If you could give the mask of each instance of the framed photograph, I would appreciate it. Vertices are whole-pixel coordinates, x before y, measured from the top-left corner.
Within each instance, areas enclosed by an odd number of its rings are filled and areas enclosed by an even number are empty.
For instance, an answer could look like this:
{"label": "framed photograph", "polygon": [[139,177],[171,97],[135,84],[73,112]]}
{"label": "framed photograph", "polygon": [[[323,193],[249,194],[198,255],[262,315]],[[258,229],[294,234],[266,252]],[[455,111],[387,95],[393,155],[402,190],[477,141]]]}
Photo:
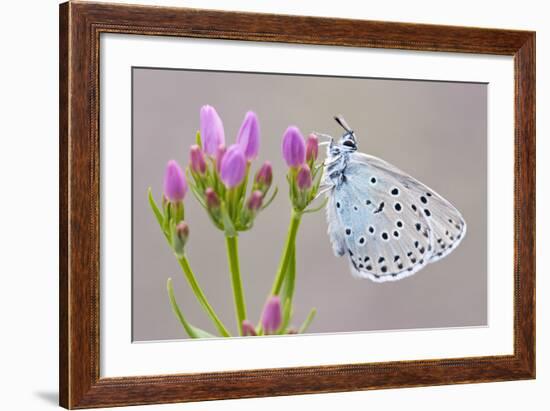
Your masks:
{"label": "framed photograph", "polygon": [[178,8],[69,2],[60,5],[60,405],[70,409],[529,379],[535,377],[535,32],[214,11]]}

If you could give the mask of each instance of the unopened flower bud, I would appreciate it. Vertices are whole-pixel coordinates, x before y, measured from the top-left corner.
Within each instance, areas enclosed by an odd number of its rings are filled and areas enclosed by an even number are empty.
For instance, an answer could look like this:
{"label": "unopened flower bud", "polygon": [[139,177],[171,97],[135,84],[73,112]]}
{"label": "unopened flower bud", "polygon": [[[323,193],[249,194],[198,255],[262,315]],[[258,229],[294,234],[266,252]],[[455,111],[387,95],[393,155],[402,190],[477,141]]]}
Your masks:
{"label": "unopened flower bud", "polygon": [[206,153],[211,156],[214,156],[218,147],[225,143],[225,138],[223,124],[221,119],[214,108],[208,105],[204,105],[200,111],[200,133],[202,142],[202,146]]}
{"label": "unopened flower bud", "polygon": [[190,162],[192,171],[198,174],[204,174],[206,171],[206,164],[204,154],[198,145],[192,145],[190,149]]}
{"label": "unopened flower bud", "polygon": [[176,225],[173,235],[172,244],[173,242],[173,248],[176,255],[181,256],[184,254],[184,248],[189,236],[189,225],[184,221],[182,221]]}
{"label": "unopened flower bud", "polygon": [[246,115],[237,136],[237,143],[241,146],[246,159],[249,161],[255,159],[258,153],[260,141],[260,136],[259,123],[256,114],[250,110]]}
{"label": "unopened flower bud", "polygon": [[214,190],[210,187],[209,187],[205,190],[205,194],[206,204],[208,208],[208,209],[212,210],[216,209],[220,207],[220,202],[219,198]]}
{"label": "unopened flower bud", "polygon": [[245,157],[241,147],[237,144],[230,146],[223,156],[220,168],[220,177],[226,187],[230,189],[235,187],[243,181],[247,170]]}
{"label": "unopened flower bud", "polygon": [[271,164],[267,160],[261,167],[258,171],[255,176],[255,183],[258,188],[265,192],[271,186],[273,178],[273,173]]}
{"label": "unopened flower bud", "polygon": [[311,172],[308,166],[304,164],[305,165],[302,165],[298,172],[296,179],[298,187],[301,190],[306,190],[310,188],[312,184],[312,177]]}
{"label": "unopened flower bud", "polygon": [[243,320],[242,325],[242,335],[245,336],[256,336],[257,334],[255,329],[252,323],[248,320]]}
{"label": "unopened flower bud", "polygon": [[188,189],[187,184],[184,173],[176,161],[170,160],[167,165],[164,178],[164,188],[163,192],[168,201],[174,203],[179,202],[183,200]]}
{"label": "unopened flower bud", "polygon": [[305,159],[305,145],[303,137],[298,128],[294,126],[288,127],[283,136],[283,140],[282,149],[283,157],[289,167],[298,167],[304,163]]}
{"label": "unopened flower bud", "polygon": [[316,161],[318,154],[318,148],[319,148],[317,135],[311,134],[307,137],[306,144],[306,161],[308,162],[312,162]]}
{"label": "unopened flower bud", "polygon": [[279,296],[271,296],[267,301],[264,307],[262,314],[261,320],[263,329],[266,334],[272,334],[276,332],[279,328],[282,321],[281,304]]}
{"label": "unopened flower bud", "polygon": [[262,205],[263,197],[263,195],[261,191],[255,190],[257,191],[252,192],[247,204],[248,209],[255,212],[259,210]]}

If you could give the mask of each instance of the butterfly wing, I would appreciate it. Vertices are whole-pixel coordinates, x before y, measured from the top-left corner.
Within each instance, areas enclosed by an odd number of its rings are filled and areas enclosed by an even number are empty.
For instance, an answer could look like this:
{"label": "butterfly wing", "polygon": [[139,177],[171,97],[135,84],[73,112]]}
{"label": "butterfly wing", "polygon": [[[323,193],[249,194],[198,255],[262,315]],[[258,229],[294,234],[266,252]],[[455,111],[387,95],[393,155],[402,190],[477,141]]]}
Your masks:
{"label": "butterfly wing", "polygon": [[336,255],[348,254],[352,274],[378,282],[393,281],[412,275],[421,269],[427,264],[447,255],[464,237],[466,226],[459,212],[447,201],[432,190],[395,167],[377,158],[359,153],[353,153],[345,170],[343,182],[332,189],[327,208],[327,215],[329,223],[329,234]]}
{"label": "butterfly wing", "polygon": [[409,175],[403,172],[396,167],[376,157],[356,152],[353,156],[356,162],[362,164],[368,164],[372,169],[382,173],[387,173],[396,180],[400,181],[407,189],[411,195],[411,204],[427,216],[433,232],[434,244],[434,251],[431,257],[430,262],[436,261],[446,256],[455,249],[466,235],[467,225],[461,214],[451,203],[431,189]]}

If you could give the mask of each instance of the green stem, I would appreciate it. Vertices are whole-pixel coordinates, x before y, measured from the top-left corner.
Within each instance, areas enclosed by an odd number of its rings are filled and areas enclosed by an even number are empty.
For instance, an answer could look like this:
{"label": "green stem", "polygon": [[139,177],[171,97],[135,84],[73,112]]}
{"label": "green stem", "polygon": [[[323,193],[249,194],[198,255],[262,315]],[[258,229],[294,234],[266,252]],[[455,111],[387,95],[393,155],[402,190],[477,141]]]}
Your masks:
{"label": "green stem", "polygon": [[232,289],[233,287],[234,298],[239,335],[242,335],[242,322],[247,318],[246,311],[246,307],[239,265],[238,246],[238,236],[226,236],[227,255],[231,273]]}
{"label": "green stem", "polygon": [[198,283],[186,257],[185,256],[177,258],[182,269],[189,284],[197,299],[214,323],[216,327],[222,336],[227,337],[231,336],[229,332],[218,317],[210,304],[207,299]]}
{"label": "green stem", "polygon": [[282,301],[286,301],[287,298],[292,302],[293,295],[295,286],[296,268],[296,248],[295,243],[291,249],[291,256],[290,256],[281,292]]}
{"label": "green stem", "polygon": [[293,210],[292,213],[285,246],[283,254],[277,274],[271,291],[271,295],[278,295],[281,289],[287,268],[293,253],[297,233],[301,220],[302,214]]}

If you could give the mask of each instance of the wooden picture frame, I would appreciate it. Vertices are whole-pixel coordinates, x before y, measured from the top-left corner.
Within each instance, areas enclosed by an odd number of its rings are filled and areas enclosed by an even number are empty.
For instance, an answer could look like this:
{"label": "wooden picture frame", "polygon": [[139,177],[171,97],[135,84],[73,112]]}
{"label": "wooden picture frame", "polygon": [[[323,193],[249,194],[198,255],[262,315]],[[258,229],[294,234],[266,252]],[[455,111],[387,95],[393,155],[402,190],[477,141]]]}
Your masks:
{"label": "wooden picture frame", "polygon": [[[261,14],[224,12],[177,8],[69,2],[60,5],[60,275],[60,405],[67,408],[84,408],[329,392],[528,379],[535,378],[535,32],[520,31]],[[99,365],[100,342],[99,333],[99,249],[100,243],[99,198],[99,62],[101,33],[123,33],[127,34],[275,42],[445,52],[475,53],[514,56],[515,85],[514,304],[514,354],[510,355],[464,358],[270,369],[138,377],[100,378]]]}

